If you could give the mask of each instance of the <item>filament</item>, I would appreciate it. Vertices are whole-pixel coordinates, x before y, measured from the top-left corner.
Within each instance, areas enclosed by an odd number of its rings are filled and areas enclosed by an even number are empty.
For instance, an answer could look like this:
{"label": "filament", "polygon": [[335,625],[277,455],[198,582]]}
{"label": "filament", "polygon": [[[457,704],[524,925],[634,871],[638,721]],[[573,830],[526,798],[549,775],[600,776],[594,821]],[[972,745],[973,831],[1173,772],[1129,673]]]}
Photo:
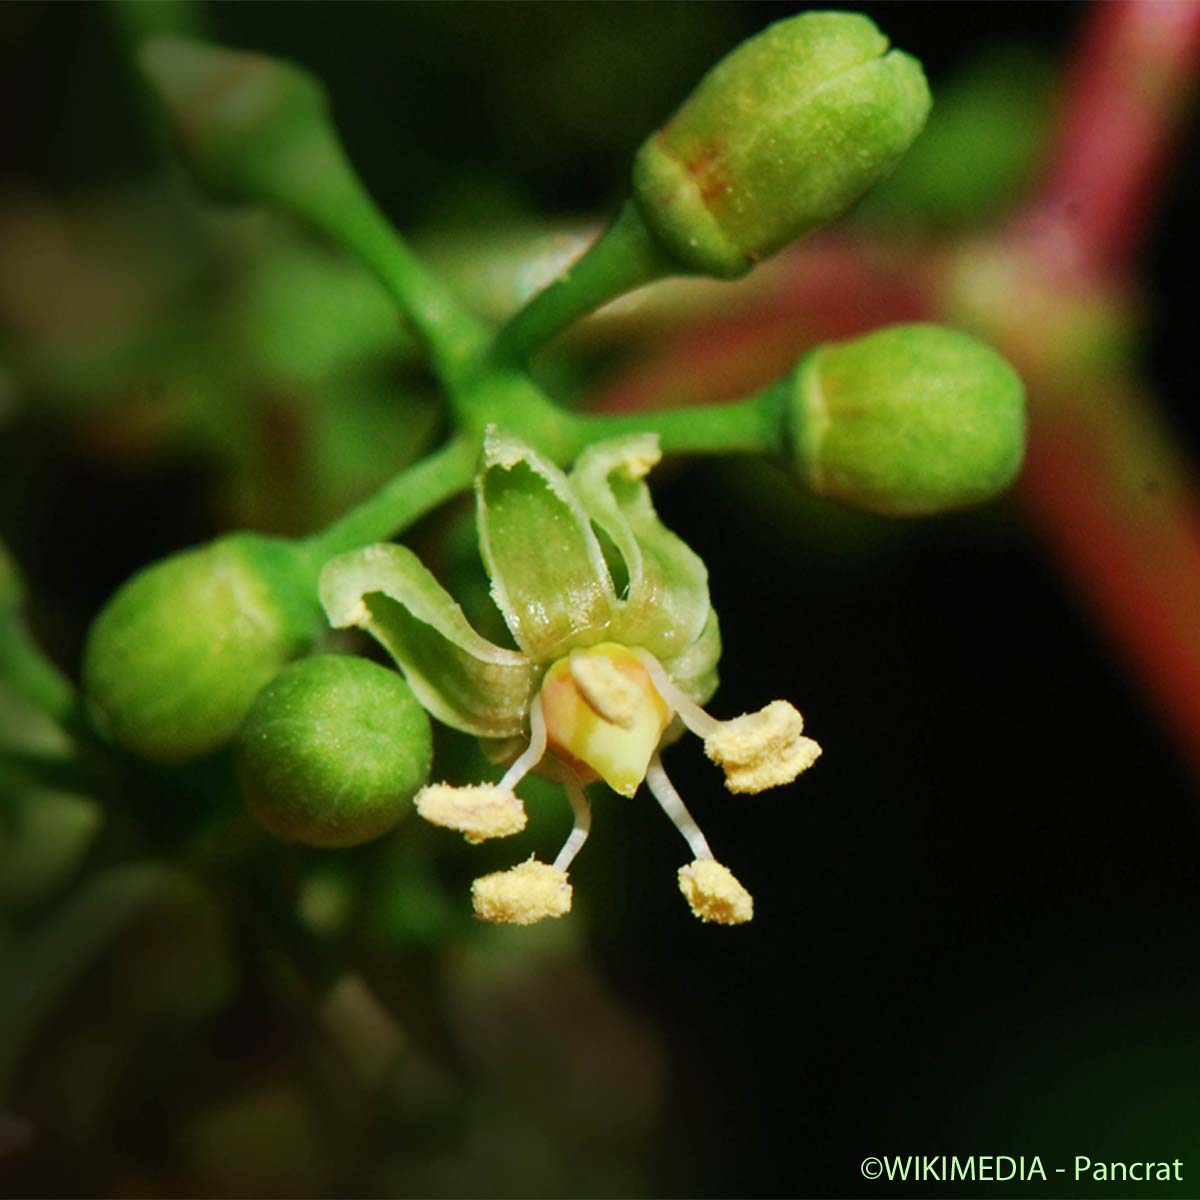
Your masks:
{"label": "filament", "polygon": [[591,804],[584,788],[574,771],[563,771],[562,781],[570,801],[574,816],[573,828],[553,864],[554,868],[566,871],[586,840],[590,831],[591,821]]}
{"label": "filament", "polygon": [[659,661],[647,651],[639,648],[636,652],[645,666],[656,689],[665,701],[674,711],[689,730],[704,740],[720,728],[722,722],[713,717],[687,696],[672,680]]}
{"label": "filament", "polygon": [[530,711],[530,739],[528,747],[510,766],[496,787],[511,791],[542,759],[546,753],[547,735],[540,694],[533,701]]}
{"label": "filament", "polygon": [[663,810],[686,840],[696,860],[710,860],[714,857],[704,836],[662,767],[660,756],[656,754],[651,761],[646,777],[647,784]]}

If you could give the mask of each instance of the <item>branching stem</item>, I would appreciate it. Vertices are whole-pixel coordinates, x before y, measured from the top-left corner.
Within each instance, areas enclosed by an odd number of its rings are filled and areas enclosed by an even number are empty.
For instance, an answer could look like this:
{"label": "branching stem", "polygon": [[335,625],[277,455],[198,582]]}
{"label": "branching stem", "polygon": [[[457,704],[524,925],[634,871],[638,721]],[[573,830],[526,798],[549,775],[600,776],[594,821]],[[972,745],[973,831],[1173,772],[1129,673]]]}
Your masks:
{"label": "branching stem", "polygon": [[502,328],[493,345],[493,359],[504,366],[521,366],[544,344],[582,317],[619,296],[681,270],[653,242],[633,202],[629,201],[599,239],[552,283],[534,297]]}

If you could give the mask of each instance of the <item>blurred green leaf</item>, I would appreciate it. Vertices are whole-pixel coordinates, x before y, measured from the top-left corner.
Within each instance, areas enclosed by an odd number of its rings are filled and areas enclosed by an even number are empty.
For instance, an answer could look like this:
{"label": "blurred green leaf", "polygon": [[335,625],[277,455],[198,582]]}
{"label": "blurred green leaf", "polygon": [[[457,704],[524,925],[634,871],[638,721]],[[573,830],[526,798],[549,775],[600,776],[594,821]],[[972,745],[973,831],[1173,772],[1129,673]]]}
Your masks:
{"label": "blurred green leaf", "polygon": [[0,912],[32,906],[49,898],[78,868],[102,822],[101,810],[91,798],[69,792],[37,788],[19,796],[13,806],[10,821],[0,824]]}
{"label": "blurred green leaf", "polygon": [[140,918],[148,918],[158,927],[160,948],[171,952],[156,955],[143,953],[135,968],[127,971],[128,999],[190,1009],[214,1007],[228,997],[233,971],[214,921],[211,902],[191,877],[175,868],[144,862],[115,867],[84,882],[36,929],[0,944],[0,1093],[7,1090],[28,1046],[56,1005]]}

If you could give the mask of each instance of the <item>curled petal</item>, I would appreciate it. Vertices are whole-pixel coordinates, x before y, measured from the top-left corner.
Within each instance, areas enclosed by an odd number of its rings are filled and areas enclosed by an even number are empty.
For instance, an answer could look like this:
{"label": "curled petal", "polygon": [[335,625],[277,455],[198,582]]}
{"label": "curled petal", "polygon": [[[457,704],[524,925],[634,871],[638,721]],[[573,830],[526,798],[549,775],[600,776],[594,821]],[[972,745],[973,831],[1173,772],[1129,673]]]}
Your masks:
{"label": "curled petal", "polygon": [[705,704],[717,690],[719,679],[717,667],[723,649],[716,611],[710,608],[707,620],[699,636],[680,655],[662,660],[662,665],[672,682],[695,704]]}
{"label": "curled petal", "polygon": [[606,534],[623,559],[629,579],[625,597],[617,603],[612,637],[626,644],[643,646],[664,661],[681,654],[701,635],[710,614],[707,571],[701,559],[681,539],[661,524],[643,478],[661,457],[658,435],[646,432],[596,443],[581,454],[571,475],[571,485],[594,522]]}
{"label": "curled petal", "polygon": [[703,921],[730,925],[748,922],[753,918],[753,899],[728,868],[712,859],[699,859],[679,869],[678,875],[679,886],[694,915]]}
{"label": "curled petal", "polygon": [[773,702],[758,712],[721,722],[718,728],[705,738],[704,746],[707,756],[725,769],[727,789],[737,793],[755,793],[789,782],[813,764],[822,751],[814,740],[802,736],[803,720],[799,712],[789,703],[780,700]]}
{"label": "curled petal", "polygon": [[565,871],[532,859],[506,871],[496,872],[476,879],[472,886],[473,905],[477,916],[490,922],[530,925],[549,917],[561,917],[571,910],[572,890]]}
{"label": "curled petal", "polygon": [[418,812],[429,823],[461,832],[469,843],[478,844],[488,839],[509,836],[521,832],[527,824],[526,810],[520,798],[512,790],[486,785],[471,785],[459,787],[436,783],[423,788],[414,799]]}
{"label": "curled petal", "polygon": [[392,654],[424,708],[444,723],[479,737],[498,738],[522,735],[535,685],[535,668],[522,654],[496,646],[477,634],[458,605],[410,550],[400,545],[382,544],[348,552],[331,560],[322,571],[320,597],[333,627],[359,626],[369,632]]}
{"label": "curled petal", "polygon": [[521,440],[491,428],[485,440],[482,467],[475,483],[481,554],[492,581],[492,594],[518,646],[534,661],[541,662],[560,656],[574,645],[587,645],[602,640],[611,622],[615,598],[602,550],[586,514],[563,472]]}

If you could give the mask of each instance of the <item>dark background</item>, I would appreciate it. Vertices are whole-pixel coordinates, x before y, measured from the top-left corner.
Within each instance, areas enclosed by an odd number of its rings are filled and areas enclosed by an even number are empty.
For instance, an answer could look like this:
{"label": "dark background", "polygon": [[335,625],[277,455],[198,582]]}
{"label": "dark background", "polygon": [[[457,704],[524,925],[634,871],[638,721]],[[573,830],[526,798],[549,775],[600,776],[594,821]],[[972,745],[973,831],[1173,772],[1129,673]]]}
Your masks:
{"label": "dark background", "polygon": [[[857,1166],[867,1154],[1042,1155],[1050,1182],[978,1185],[972,1195],[1139,1195],[1135,1185],[1071,1186],[1053,1172],[1073,1159],[1183,1159],[1185,1181],[1200,1177],[1200,979],[1195,940],[1200,907],[1196,781],[1013,497],[976,511],[903,526],[791,501],[789,487],[743,465],[701,464],[674,471],[657,494],[661,514],[707,561],[726,646],[715,710],[732,716],[782,693],[797,703],[826,753],[812,773],[781,793],[730,798],[695,747],[673,751],[669,767],[717,851],[756,896],[756,921],[741,931],[702,927],[687,915],[672,884],[681,846],[645,800],[599,799],[595,836],[573,872],[589,956],[619,1004],[651,1028],[665,1050],[665,1090],[640,1163],[647,1195],[951,1195],[971,1192],[963,1185],[865,1183]],[[442,212],[488,202],[560,215],[601,212],[619,199],[629,154],[713,59],[792,5],[238,4],[212,10],[222,41],[294,57],[327,79],[351,156],[401,227],[436,225]],[[14,66],[0,77],[0,143],[9,186],[64,194],[146,169],[150,151],[131,131],[136,102],[100,7],[29,3],[0,10],[0,47]],[[30,559],[52,610],[55,653],[72,669],[87,617],[126,571],[149,557],[216,531],[194,488],[197,463],[157,464],[148,474],[103,472],[68,450],[29,505],[7,487],[0,531]],[[1191,234],[1198,181],[1194,118],[1145,253],[1146,367],[1166,414],[1194,456],[1200,437],[1195,401]],[[1010,39],[1065,56],[1085,11],[1079,4],[863,5],[897,44],[921,57],[934,85],[976,54]],[[139,495],[154,516],[123,521],[101,557],[96,531]],[[1200,1183],[1147,1186],[1141,1194],[1200,1195]],[[50,434],[19,422],[8,451]],[[581,1167],[578,1194],[596,1187]]]}

